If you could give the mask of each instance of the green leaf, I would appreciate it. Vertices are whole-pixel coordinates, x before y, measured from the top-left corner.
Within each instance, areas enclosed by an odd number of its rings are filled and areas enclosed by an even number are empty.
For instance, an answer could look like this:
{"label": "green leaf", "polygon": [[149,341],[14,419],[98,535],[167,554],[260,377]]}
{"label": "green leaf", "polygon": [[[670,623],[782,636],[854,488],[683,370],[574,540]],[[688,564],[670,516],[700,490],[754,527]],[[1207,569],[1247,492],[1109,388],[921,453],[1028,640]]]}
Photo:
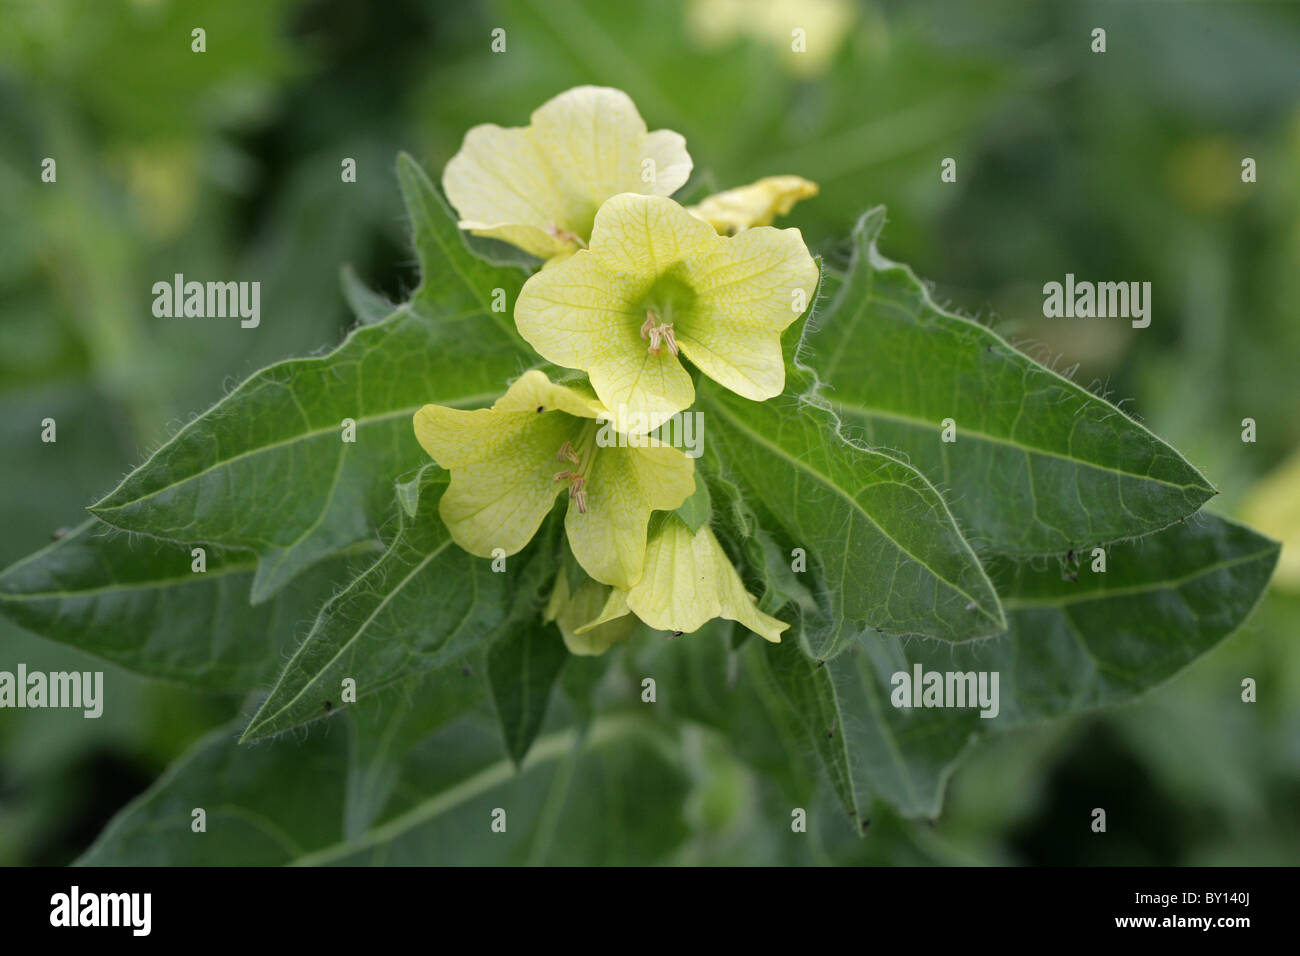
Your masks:
{"label": "green leaf", "polygon": [[[754,648],[790,703],[847,810],[859,821],[874,795],[886,800],[907,816],[934,816],[939,812],[944,784],[968,743],[983,734],[1129,701],[1174,675],[1242,625],[1260,598],[1278,558],[1279,545],[1243,526],[1207,514],[1163,531],[1109,547],[1105,573],[1094,573],[1089,555],[1076,572],[1052,562],[1033,564],[1002,557],[989,568],[1000,586],[1010,625],[1008,633],[978,644],[952,645],[865,636],[851,651],[821,666],[787,646]],[[916,664],[925,672],[998,674],[998,715],[985,719],[973,708],[893,706],[894,674],[913,675]]]}
{"label": "green leaf", "polygon": [[248,597],[256,562],[249,553],[206,548],[206,572],[195,572],[189,546],[123,534],[92,518],[59,540],[0,573],[0,611],[16,623],[44,637],[88,651],[138,673],[211,690],[249,691],[273,679],[292,645],[295,629],[319,608],[358,557],[356,550],[320,565],[296,587],[259,606],[249,607]]}
{"label": "green leaf", "polygon": [[437,515],[437,504],[447,481],[447,473],[429,463],[420,472],[419,510],[413,518],[402,511],[398,530],[384,555],[323,606],[308,634],[242,736],[245,741],[273,735],[348,707],[341,699],[344,679],[353,679],[358,703],[393,683],[424,671],[434,670],[481,647],[536,612],[547,575],[553,573],[553,530],[544,527],[531,546],[508,560],[506,572],[493,572],[491,560],[472,556],[456,545]]}
{"label": "green leaf", "polygon": [[1003,629],[1004,619],[994,589],[938,492],[916,469],[885,454],[856,445],[843,438],[830,411],[798,397],[810,384],[807,376],[792,368],[784,397],[758,404],[702,382],[698,400],[711,421],[709,448],[712,468],[735,485],[764,528],[793,562],[802,548],[819,612],[800,611],[804,640],[815,657],[833,658],[867,627],[898,635],[923,634],[954,642],[987,636]]}
{"label": "green leaf", "polygon": [[344,265],[340,270],[340,282],[344,296],[360,324],[372,324],[387,318],[397,307],[388,301],[384,296],[365,285],[350,265]]}
{"label": "green leaf", "polygon": [[[909,268],[883,258],[875,244],[886,217],[882,206],[867,212],[855,229],[853,262],[828,307],[811,322],[803,355],[827,385],[823,392],[844,420],[846,432],[881,448],[897,450],[946,493],[949,504],[968,537],[982,549],[1023,556],[1048,554],[1145,534],[1167,526],[1197,510],[1216,491],[1181,455],[1110,403],[1026,357],[989,329],[942,310]],[[955,442],[940,440],[944,419],[955,421]]]}
{"label": "green leaf", "polygon": [[[235,727],[221,728],[201,742],[113,820],[78,863],[91,866],[158,865],[389,865],[646,864],[661,862],[688,835],[681,810],[688,788],[676,742],[643,717],[616,715],[599,718],[584,737],[568,729],[539,737],[521,769],[502,757],[493,724],[470,715],[432,734],[404,755],[381,814],[359,832],[346,832],[348,776],[368,759],[364,739],[314,728],[305,739],[244,748],[234,744]],[[193,833],[190,826],[194,807],[207,810],[207,832]],[[497,809],[504,811],[505,832],[492,831]]]}
{"label": "green leaf", "polygon": [[481,705],[485,698],[484,661],[480,652],[439,669],[393,685],[371,706],[352,710],[346,723],[352,734],[344,813],[344,836],[350,839],[363,835],[374,823],[390,800],[401,779],[402,766],[411,749],[435,730]]}
{"label": "green leaf", "polygon": [[516,764],[521,763],[542,726],[552,690],[570,656],[557,626],[537,618],[522,622],[495,643],[487,653],[488,679],[507,753]]}
{"label": "green leaf", "polygon": [[[468,408],[489,404],[530,361],[506,314],[491,311],[494,289],[503,290],[510,308],[525,276],[519,270],[498,268],[472,257],[442,199],[410,157],[402,156],[398,165],[422,269],[422,282],[410,302],[379,323],[359,327],[334,351],[322,357],[284,361],[257,373],[171,439],[90,510],[113,526],[182,542],[252,549],[258,558],[251,600],[264,601],[309,566],[373,534],[391,507],[391,480],[428,460],[414,439],[411,418],[417,409],[429,402]],[[343,441],[345,420],[355,422],[355,442]]]}
{"label": "green leaf", "polygon": [[675,512],[693,533],[697,531],[710,521],[712,512],[711,498],[707,485],[702,475],[696,474],[695,490]]}

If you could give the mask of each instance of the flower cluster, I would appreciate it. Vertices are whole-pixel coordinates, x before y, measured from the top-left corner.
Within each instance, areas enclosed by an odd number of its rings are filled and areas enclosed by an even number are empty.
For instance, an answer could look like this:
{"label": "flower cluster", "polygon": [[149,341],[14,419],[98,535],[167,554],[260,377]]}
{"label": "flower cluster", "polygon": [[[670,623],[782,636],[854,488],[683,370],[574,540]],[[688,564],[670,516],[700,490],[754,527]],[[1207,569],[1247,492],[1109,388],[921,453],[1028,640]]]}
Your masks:
{"label": "flower cluster", "polygon": [[[734,620],[773,642],[788,625],[760,611],[707,524],[694,531],[674,513],[696,492],[695,460],[648,434],[695,402],[694,371],[755,402],[779,396],[786,383],[780,336],[805,311],[818,282],[818,268],[798,231],[768,225],[817,186],[794,176],[771,177],[685,207],[669,197],[685,183],[694,167],[681,135],[665,130],[650,132],[629,97],[618,90],[580,86],[541,105],[527,128],[474,127],[444,171],[443,186],[464,230],[509,242],[544,261],[524,286],[513,311],[517,329],[544,360],[586,375],[559,384],[537,370],[525,372],[491,408],[469,411],[429,404],[414,415],[415,435],[429,455],[452,475],[439,510],[455,542],[483,557],[515,554],[531,540],[560,494],[568,492],[565,533],[583,580],[561,570],[546,611],[574,653],[597,654],[628,635],[638,619],[654,628],[689,634],[716,616]],[[610,428],[627,441],[605,438]]]}

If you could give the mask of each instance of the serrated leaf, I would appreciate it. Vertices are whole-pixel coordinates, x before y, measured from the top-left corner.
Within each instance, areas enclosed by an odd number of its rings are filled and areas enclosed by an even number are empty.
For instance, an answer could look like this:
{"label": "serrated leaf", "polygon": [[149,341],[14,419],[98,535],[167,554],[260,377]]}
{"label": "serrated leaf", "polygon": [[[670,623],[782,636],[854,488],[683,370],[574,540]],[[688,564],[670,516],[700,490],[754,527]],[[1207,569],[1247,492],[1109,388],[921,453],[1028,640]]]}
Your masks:
{"label": "serrated leaf", "polygon": [[[1216,491],[1180,454],[1110,403],[1030,359],[987,328],[941,309],[909,268],[883,258],[875,245],[886,216],[879,206],[862,217],[854,233],[853,262],[830,303],[811,323],[803,357],[827,384],[823,393],[844,419],[846,430],[881,448],[897,450],[943,490],[964,532],[982,549],[1023,556],[1049,554],[1144,534],[1167,526],[1197,510]],[[955,442],[942,441],[943,420],[955,422]]]}
{"label": "serrated leaf", "polygon": [[208,547],[205,554],[206,572],[195,572],[189,546],[124,534],[92,518],[58,541],[15,564],[0,574],[0,611],[16,623],[44,637],[79,648],[141,674],[212,690],[247,691],[266,684],[279,671],[299,623],[311,617],[362,553],[354,551],[321,564],[294,587],[261,606],[250,607],[248,597],[256,562],[250,554]]}
{"label": "serrated leaf", "polygon": [[[349,753],[349,735],[314,729],[305,739],[249,748],[236,745],[234,727],[223,728],[202,741],[145,793],[117,815],[78,863],[85,866],[164,865],[375,865],[649,864],[662,861],[687,835],[681,808],[688,788],[676,742],[643,718],[617,715],[598,719],[584,737],[569,729],[540,736],[521,769],[501,756],[495,726],[470,716],[441,729],[407,753],[382,813],[360,833],[345,833],[345,771],[359,756]],[[191,832],[191,810],[207,808],[207,832]],[[505,832],[491,830],[497,809],[504,811]]]}
{"label": "serrated leaf", "polygon": [[839,433],[833,416],[825,409],[796,397],[809,386],[808,378],[792,368],[786,395],[765,403],[751,402],[702,382],[698,401],[711,420],[708,445],[714,469],[731,480],[786,555],[804,551],[809,581],[821,613],[802,613],[804,640],[815,657],[828,658],[840,652],[865,628],[895,634],[923,634],[954,642],[982,637],[1003,629],[1005,620],[992,585],[935,488],[914,468],[883,453],[852,444]]}
{"label": "serrated leaf", "polygon": [[414,517],[401,513],[399,527],[384,555],[323,606],[307,636],[287,664],[275,686],[250,723],[242,739],[255,740],[337,712],[346,704],[341,695],[344,679],[354,680],[357,704],[396,681],[439,668],[482,647],[536,612],[547,573],[554,574],[553,538],[544,527],[530,548],[508,560],[506,572],[492,571],[492,560],[478,558],[457,547],[437,515],[437,504],[447,482],[447,474],[431,464],[420,470],[419,510]]}
{"label": "serrated leaf", "polygon": [[487,652],[488,681],[507,753],[516,764],[521,763],[542,726],[553,687],[570,657],[558,627],[535,617],[520,622],[493,645]]}
{"label": "serrated leaf", "polygon": [[[1164,531],[1108,548],[1106,572],[1093,573],[1089,557],[1076,573],[1049,561],[1035,565],[1003,558],[989,569],[1000,585],[1010,626],[1007,634],[965,646],[864,636],[850,652],[822,665],[786,648],[753,648],[778,683],[816,749],[845,808],[859,821],[873,795],[884,799],[908,816],[935,816],[940,808],[944,784],[964,749],[977,736],[1045,719],[1127,702],[1177,673],[1240,626],[1260,599],[1278,558],[1279,545],[1243,526],[1203,514]],[[918,663],[924,673],[998,673],[998,714],[985,719],[973,708],[901,708],[892,705],[893,674],[913,674]]]}
{"label": "serrated leaf", "polygon": [[[113,526],[179,541],[252,549],[259,558],[251,596],[255,603],[267,599],[309,566],[375,533],[391,506],[391,480],[428,460],[413,437],[411,415],[428,402],[465,408],[489,404],[530,361],[506,315],[492,310],[494,291],[500,288],[511,306],[524,277],[522,271],[491,266],[471,256],[440,196],[412,160],[404,155],[398,165],[422,269],[422,282],[410,302],[379,323],[359,327],[334,351],[322,357],[284,361],[257,373],[172,438],[90,510]],[[345,419],[355,423],[355,442],[343,441]]]}

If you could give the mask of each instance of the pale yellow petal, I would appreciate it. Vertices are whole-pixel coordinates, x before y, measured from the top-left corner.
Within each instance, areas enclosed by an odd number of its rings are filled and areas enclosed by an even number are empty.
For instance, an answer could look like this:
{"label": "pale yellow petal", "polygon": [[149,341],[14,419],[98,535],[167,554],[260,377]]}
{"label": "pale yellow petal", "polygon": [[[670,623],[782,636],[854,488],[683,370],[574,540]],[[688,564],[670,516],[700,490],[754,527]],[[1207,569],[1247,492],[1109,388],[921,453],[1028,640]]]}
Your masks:
{"label": "pale yellow petal", "polygon": [[553,97],[533,113],[530,127],[506,129],[489,123],[469,130],[460,151],[448,162],[443,175],[443,187],[460,217],[461,228],[510,242],[543,259],[570,253],[589,238],[595,213],[609,196],[624,192],[669,195],[688,179],[692,164],[681,136],[670,131],[649,132],[629,96],[618,90],[585,85]]}
{"label": "pale yellow petal", "polygon": [[655,281],[665,276],[674,265],[688,258],[699,245],[719,238],[712,227],[691,215],[676,201],[662,197],[625,194],[611,197],[601,208],[596,217],[589,246],[591,254],[605,263],[610,272],[628,273],[645,280]]}
{"label": "pale yellow petal", "polygon": [[695,491],[694,461],[677,449],[655,443],[647,447],[597,447],[586,479],[587,509],[585,513],[571,502],[566,517],[566,532],[575,557],[592,579],[620,588],[629,588],[641,577],[646,548],[647,527],[653,510],[675,510]]}
{"label": "pale yellow petal", "polygon": [[417,439],[431,457],[451,474],[449,485],[440,502],[439,511],[454,540],[465,550],[482,557],[491,557],[498,547],[506,555],[517,553],[530,541],[566,483],[553,480],[557,469],[556,453],[565,441],[576,441],[586,423],[565,413],[508,412],[492,409],[467,411],[429,404],[416,413],[414,422]]}
{"label": "pale yellow petal", "polygon": [[562,569],[557,576],[556,585],[546,609],[545,620],[556,622],[567,648],[573,654],[583,656],[596,656],[604,653],[613,645],[627,639],[639,625],[637,619],[629,615],[624,600],[622,614],[613,614],[607,622],[597,620],[617,592],[590,579],[585,580],[572,592]]}
{"label": "pale yellow petal", "polygon": [[460,151],[448,162],[443,175],[443,187],[460,217],[460,228],[509,242],[540,258],[547,258],[572,245],[554,235],[554,227],[573,215],[563,198],[551,189],[549,165],[526,128],[503,128],[495,124],[483,124],[468,131]]}
{"label": "pale yellow petal", "polygon": [[527,371],[512,383],[506,393],[494,403],[493,408],[502,411],[530,411],[537,413],[556,410],[578,417],[591,419],[608,418],[608,412],[587,386],[570,386],[554,383],[542,372],[536,369]]}
{"label": "pale yellow petal", "polygon": [[581,635],[614,621],[630,617],[635,628],[637,619],[633,617],[627,603],[627,592],[619,589],[610,588],[608,592],[604,603],[597,614],[587,622],[576,629],[576,633]]}
{"label": "pale yellow petal", "polygon": [[638,414],[646,417],[640,431],[650,431],[677,412],[688,408],[694,400],[693,383],[678,359],[662,348],[658,355],[649,353],[647,340],[639,335],[646,313],[637,309],[653,282],[653,276],[613,270],[586,250],[538,272],[526,282],[516,304],[515,321],[521,335],[546,359],[561,366],[587,371],[598,399],[610,410],[617,429],[628,432]]}
{"label": "pale yellow petal", "polygon": [[522,335],[550,362],[586,371],[598,398],[612,413],[616,428],[625,432],[649,432],[694,401],[694,389],[689,375],[667,346],[653,353],[643,325],[671,327],[681,353],[707,375],[745,397],[760,401],[780,394],[785,384],[780,334],[810,306],[819,272],[798,230],[757,227],[733,238],[725,237],[669,199],[624,194],[608,200],[597,215],[590,248],[536,274],[525,284],[516,306],[516,321]]}
{"label": "pale yellow petal", "polygon": [[690,282],[697,295],[696,311],[689,321],[678,324],[677,344],[692,363],[709,377],[747,399],[764,400],[780,394],[784,387],[784,366],[780,345],[781,333],[810,306],[818,282],[818,267],[806,248],[799,230],[757,227],[732,238],[718,237],[716,242],[698,250],[690,271]]}
{"label": "pale yellow petal", "polygon": [[574,206],[588,212],[584,221],[575,222],[572,230],[585,237],[590,235],[592,219],[605,199],[624,192],[667,196],[681,187],[689,177],[693,165],[682,136],[672,131],[647,132],[647,127],[630,97],[621,90],[585,85],[560,94],[538,108],[532,115],[531,136],[540,153],[549,160],[554,187],[571,200]]}
{"label": "pale yellow petal", "polygon": [[789,625],[760,611],[707,524],[694,534],[676,516],[668,515],[647,544],[643,577],[627,592],[627,605],[642,621],[657,629],[692,633],[717,616],[736,621],[771,642],[779,642],[781,634]]}
{"label": "pale yellow petal", "polygon": [[776,216],[788,215],[795,203],[818,193],[817,184],[798,176],[784,175],[763,178],[754,183],[721,192],[708,197],[700,203],[686,210],[693,215],[707,222],[722,234],[734,235],[753,227],[770,225]]}

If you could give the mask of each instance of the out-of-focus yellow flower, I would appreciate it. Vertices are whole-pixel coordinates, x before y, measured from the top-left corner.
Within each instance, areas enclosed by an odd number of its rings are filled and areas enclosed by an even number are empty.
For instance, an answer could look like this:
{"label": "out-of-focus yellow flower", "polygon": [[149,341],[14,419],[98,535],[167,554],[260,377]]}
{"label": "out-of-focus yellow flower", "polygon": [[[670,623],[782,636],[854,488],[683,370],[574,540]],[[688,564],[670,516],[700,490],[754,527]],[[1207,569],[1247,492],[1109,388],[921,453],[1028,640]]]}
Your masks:
{"label": "out-of-focus yellow flower", "polygon": [[1273,580],[1274,585],[1290,590],[1300,591],[1300,450],[1298,450],[1257,483],[1239,510],[1242,520],[1282,543],[1282,550]]}
{"label": "out-of-focus yellow flower", "polygon": [[686,24],[688,34],[704,47],[722,46],[739,36],[746,36],[782,51],[782,61],[792,73],[808,76],[823,73],[858,16],[852,0],[691,0],[687,7]]}

